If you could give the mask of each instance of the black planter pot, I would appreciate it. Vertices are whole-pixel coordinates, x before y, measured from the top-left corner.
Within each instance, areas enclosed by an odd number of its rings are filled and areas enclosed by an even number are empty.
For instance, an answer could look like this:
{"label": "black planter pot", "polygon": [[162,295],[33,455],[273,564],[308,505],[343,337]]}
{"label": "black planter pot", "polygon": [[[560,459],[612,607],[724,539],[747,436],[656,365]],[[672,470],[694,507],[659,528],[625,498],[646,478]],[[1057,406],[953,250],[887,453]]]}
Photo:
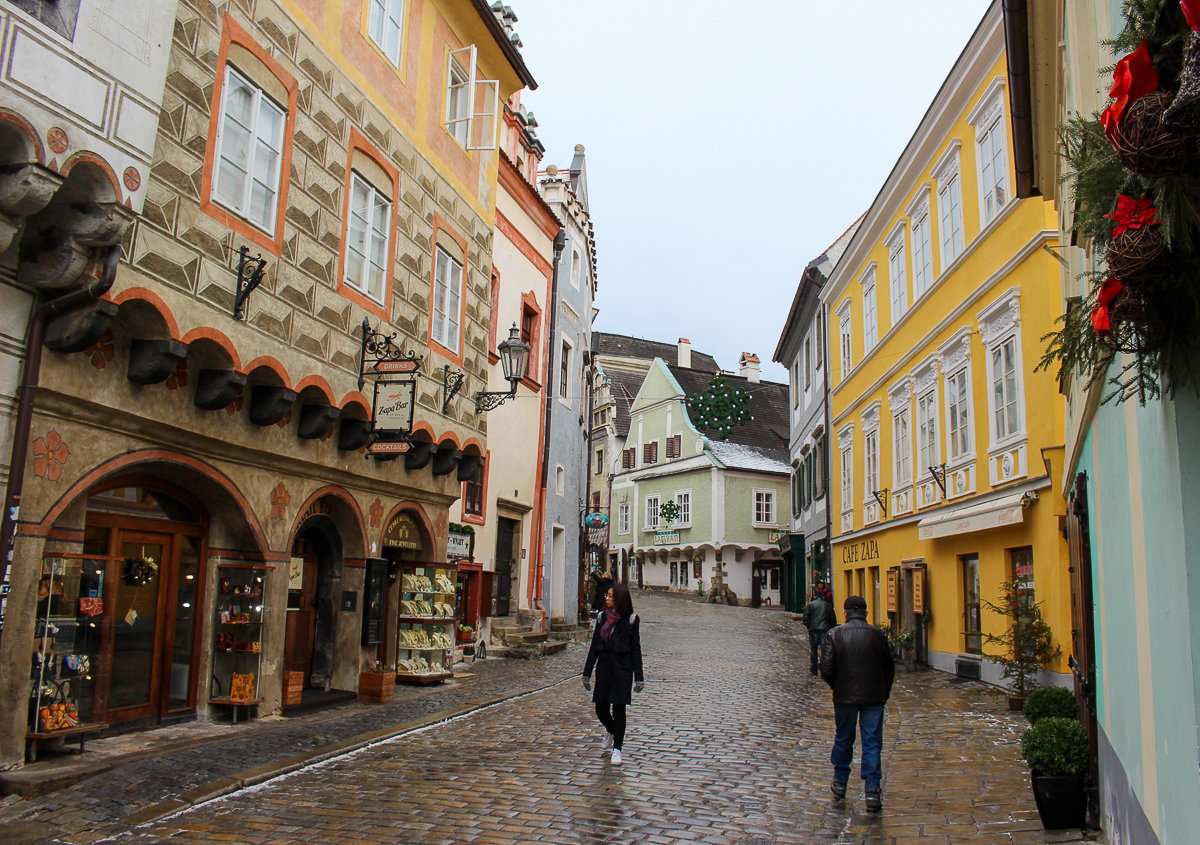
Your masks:
{"label": "black planter pot", "polygon": [[1044,829],[1053,830],[1085,827],[1087,803],[1084,776],[1043,776],[1035,773],[1032,777],[1032,785],[1035,801]]}

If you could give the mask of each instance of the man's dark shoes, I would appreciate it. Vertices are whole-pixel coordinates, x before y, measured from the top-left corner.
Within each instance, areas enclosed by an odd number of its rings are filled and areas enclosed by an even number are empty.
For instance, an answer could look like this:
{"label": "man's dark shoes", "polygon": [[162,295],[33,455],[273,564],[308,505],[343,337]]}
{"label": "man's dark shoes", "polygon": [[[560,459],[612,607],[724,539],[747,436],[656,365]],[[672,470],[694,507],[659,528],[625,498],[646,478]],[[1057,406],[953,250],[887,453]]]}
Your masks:
{"label": "man's dark shoes", "polygon": [[847,791],[847,783],[834,780],[831,783],[831,792],[836,800],[843,800]]}
{"label": "man's dark shoes", "polygon": [[865,795],[865,807],[868,812],[881,812],[882,808],[881,791],[877,789],[875,790],[866,790]]}

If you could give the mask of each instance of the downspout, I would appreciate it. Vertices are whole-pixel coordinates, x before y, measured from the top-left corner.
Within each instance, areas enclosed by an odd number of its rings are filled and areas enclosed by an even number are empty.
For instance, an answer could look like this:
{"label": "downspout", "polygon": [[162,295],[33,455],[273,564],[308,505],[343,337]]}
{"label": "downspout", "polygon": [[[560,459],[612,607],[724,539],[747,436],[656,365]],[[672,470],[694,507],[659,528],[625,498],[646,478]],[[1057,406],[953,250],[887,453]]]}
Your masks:
{"label": "downspout", "polygon": [[39,381],[46,322],[51,316],[65,312],[86,301],[100,299],[114,284],[122,247],[117,244],[110,247],[104,259],[102,275],[98,280],[47,302],[33,312],[26,336],[26,346],[20,387],[17,394],[17,407],[9,468],[9,480],[0,521],[0,584],[6,583],[14,549],[16,525],[22,494],[35,394]]}
{"label": "downspout", "polygon": [[1010,96],[1010,106],[1013,129],[1013,155],[1016,178],[1016,196],[1024,198],[1042,194],[1035,183],[1035,157],[1033,147],[1033,127],[1031,97],[1031,78],[1027,0],[1003,0],[1004,33],[1007,61],[1008,76],[1011,83]]}
{"label": "downspout", "polygon": [[586,593],[586,585],[588,544],[587,531],[584,518],[591,508],[591,493],[592,461],[594,446],[591,435],[592,430],[591,425],[593,406],[593,394],[592,385],[594,377],[594,355],[589,347],[586,384],[587,398],[584,429],[585,435],[585,494],[579,516],[580,537],[579,546],[579,583],[577,601],[577,620],[582,616],[581,611]]}
{"label": "downspout", "polygon": [[537,537],[536,557],[531,582],[533,605],[535,609],[542,609],[544,564],[546,540],[544,535],[546,503],[548,484],[552,405],[557,374],[551,364],[555,361],[558,302],[560,257],[566,243],[566,228],[560,228],[553,242],[553,248],[550,308],[550,320],[548,331],[549,354],[547,358],[548,371],[546,375],[545,406],[543,417],[543,447],[539,485],[539,521]]}
{"label": "downspout", "polygon": [[[824,540],[831,591],[834,587],[832,553],[832,517],[830,456],[833,433],[831,429],[830,394],[830,348],[826,342],[823,357],[823,394],[825,427],[824,448],[825,452],[821,460],[824,476],[823,480],[825,495],[825,536]],[[824,331],[820,342],[824,343],[829,333],[828,311],[824,304],[818,301],[818,308],[822,309],[822,323]]]}

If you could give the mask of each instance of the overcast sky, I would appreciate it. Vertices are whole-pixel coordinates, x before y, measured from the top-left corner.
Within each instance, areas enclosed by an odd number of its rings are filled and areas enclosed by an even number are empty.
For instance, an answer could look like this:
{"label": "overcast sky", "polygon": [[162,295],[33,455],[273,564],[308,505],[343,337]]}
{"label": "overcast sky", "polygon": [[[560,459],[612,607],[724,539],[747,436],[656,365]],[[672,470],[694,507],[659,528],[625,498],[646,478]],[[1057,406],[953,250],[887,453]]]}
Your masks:
{"label": "overcast sky", "polygon": [[576,143],[586,146],[590,205],[598,252],[598,330],[673,343],[680,335],[733,371],[743,350],[762,358],[765,378],[786,382],[786,370],[770,362],[803,267],[825,249],[869,206],[989,4],[983,0],[507,0],[517,15],[523,55],[540,88],[522,95],[548,151],[543,163],[568,167]]}

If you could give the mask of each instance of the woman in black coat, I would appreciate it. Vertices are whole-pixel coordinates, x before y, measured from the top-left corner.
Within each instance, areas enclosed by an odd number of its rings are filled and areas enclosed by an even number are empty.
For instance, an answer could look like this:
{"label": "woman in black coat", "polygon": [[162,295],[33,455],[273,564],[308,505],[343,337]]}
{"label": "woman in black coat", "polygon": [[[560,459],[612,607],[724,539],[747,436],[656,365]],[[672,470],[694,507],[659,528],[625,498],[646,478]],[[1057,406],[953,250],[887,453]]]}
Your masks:
{"label": "woman in black coat", "polygon": [[607,731],[605,747],[612,747],[611,763],[618,764],[622,763],[621,752],[626,726],[626,708],[631,702],[631,690],[641,692],[644,688],[644,682],[639,619],[633,611],[631,596],[626,585],[615,584],[606,593],[603,613],[597,621],[592,641],[583,672],[583,683],[586,690],[592,690],[591,677],[594,667],[596,671],[596,682],[592,700],[595,704],[597,716]]}

